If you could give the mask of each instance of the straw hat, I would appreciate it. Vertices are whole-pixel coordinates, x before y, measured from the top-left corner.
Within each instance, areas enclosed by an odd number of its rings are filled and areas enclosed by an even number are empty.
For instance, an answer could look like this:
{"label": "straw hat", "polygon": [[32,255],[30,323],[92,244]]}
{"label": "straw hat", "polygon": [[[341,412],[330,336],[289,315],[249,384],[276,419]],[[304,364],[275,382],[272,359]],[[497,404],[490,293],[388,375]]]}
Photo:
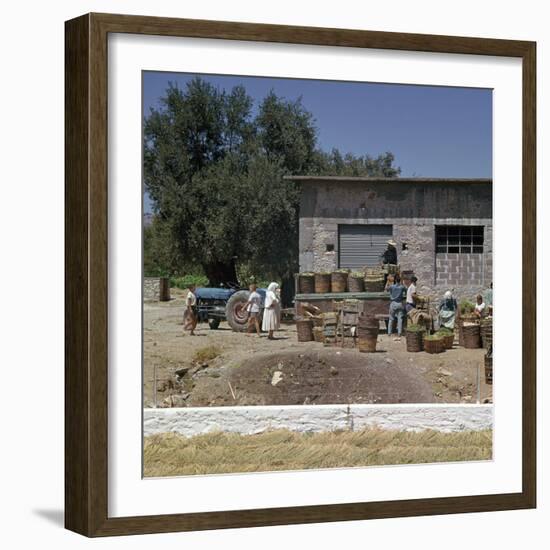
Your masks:
{"label": "straw hat", "polygon": [[397,245],[397,243],[392,239],[391,239],[387,241],[387,244],[392,245],[390,246],[396,247]]}

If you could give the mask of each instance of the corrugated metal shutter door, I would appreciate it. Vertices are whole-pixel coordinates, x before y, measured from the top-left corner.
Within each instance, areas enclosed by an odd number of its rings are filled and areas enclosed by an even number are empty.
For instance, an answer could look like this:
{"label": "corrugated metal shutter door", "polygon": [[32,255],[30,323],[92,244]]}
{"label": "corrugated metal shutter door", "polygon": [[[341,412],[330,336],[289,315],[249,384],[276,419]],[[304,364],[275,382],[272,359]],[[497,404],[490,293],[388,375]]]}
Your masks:
{"label": "corrugated metal shutter door", "polygon": [[372,266],[379,265],[381,255],[387,247],[387,242],[392,236],[393,229],[391,225],[350,225],[344,224],[339,226],[339,268],[360,269],[366,266]]}

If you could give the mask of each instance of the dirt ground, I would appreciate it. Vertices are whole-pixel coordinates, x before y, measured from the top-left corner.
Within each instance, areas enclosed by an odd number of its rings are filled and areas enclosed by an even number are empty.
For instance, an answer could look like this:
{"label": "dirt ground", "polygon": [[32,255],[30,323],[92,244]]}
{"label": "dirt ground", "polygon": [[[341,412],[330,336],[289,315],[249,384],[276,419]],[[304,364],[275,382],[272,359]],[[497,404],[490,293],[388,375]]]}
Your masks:
{"label": "dirt ground", "polygon": [[223,322],[218,330],[211,330],[206,323],[199,325],[195,336],[184,333],[182,324],[184,292],[172,288],[173,300],[167,303],[144,303],[144,406],[176,407],[191,406],[275,405],[345,403],[477,403],[479,378],[479,401],[486,402],[492,399],[492,386],[485,384],[483,370],[484,349],[455,348],[436,355],[406,352],[405,338],[398,342],[384,334],[380,334],[376,353],[361,353],[356,349],[328,347],[316,342],[298,342],[294,325],[282,325],[276,340],[234,332]]}

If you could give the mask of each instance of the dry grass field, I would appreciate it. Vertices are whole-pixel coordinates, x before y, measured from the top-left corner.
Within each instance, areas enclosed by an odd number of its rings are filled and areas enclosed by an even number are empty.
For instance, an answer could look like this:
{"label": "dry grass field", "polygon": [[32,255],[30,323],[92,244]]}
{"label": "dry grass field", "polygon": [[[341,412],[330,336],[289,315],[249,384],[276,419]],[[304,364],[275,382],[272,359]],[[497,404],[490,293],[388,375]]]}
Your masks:
{"label": "dry grass field", "polygon": [[314,469],[462,461],[490,460],[492,456],[492,430],[473,432],[443,433],[434,431],[404,432],[374,429],[355,432],[339,432],[302,434],[285,430],[272,431],[254,435],[243,435],[220,432],[188,438],[172,433],[152,435],[144,439],[144,476],[149,477],[208,474]]}

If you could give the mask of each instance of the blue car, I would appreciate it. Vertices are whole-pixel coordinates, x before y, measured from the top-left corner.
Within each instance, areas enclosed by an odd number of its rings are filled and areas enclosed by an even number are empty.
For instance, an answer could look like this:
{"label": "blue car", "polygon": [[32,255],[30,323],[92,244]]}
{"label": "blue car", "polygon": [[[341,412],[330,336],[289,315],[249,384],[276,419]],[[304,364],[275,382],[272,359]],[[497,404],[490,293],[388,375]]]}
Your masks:
{"label": "blue car", "polygon": [[[197,300],[198,315],[201,322],[208,322],[211,329],[217,329],[221,321],[226,320],[232,329],[239,332],[245,331],[247,327],[248,315],[243,306],[248,300],[250,294],[249,290],[242,289],[236,286],[232,286],[229,288],[211,288],[205,287],[196,289],[195,293]],[[265,299],[266,289],[256,289],[262,300],[261,304],[260,321],[263,314],[263,310]]]}

